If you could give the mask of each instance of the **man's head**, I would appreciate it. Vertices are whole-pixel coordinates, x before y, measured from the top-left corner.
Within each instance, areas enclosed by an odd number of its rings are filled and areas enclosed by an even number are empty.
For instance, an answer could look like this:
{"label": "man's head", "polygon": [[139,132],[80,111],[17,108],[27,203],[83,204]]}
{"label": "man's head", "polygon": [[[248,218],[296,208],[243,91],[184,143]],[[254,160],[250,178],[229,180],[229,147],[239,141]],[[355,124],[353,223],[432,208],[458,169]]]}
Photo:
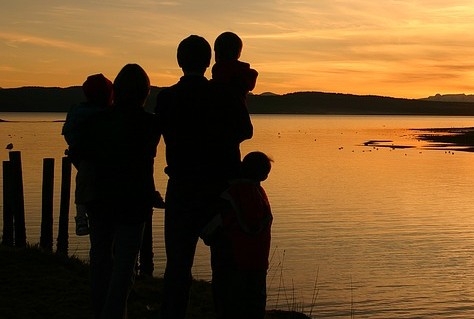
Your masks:
{"label": "man's head", "polygon": [[195,35],[191,35],[180,42],[177,51],[177,55],[178,65],[182,68],[184,73],[193,73],[204,74],[205,70],[209,67],[211,58],[211,48],[209,43],[202,37]]}
{"label": "man's head", "polygon": [[115,100],[116,104],[129,104],[132,106],[137,106],[135,105],[143,106],[150,92],[150,81],[148,76],[141,66],[137,64],[127,64],[120,71],[114,81],[114,86]]}
{"label": "man's head", "polygon": [[216,62],[223,61],[229,61],[238,60],[241,54],[242,49],[243,45],[242,41],[238,35],[232,32],[224,32],[217,37],[214,43],[215,58]]}

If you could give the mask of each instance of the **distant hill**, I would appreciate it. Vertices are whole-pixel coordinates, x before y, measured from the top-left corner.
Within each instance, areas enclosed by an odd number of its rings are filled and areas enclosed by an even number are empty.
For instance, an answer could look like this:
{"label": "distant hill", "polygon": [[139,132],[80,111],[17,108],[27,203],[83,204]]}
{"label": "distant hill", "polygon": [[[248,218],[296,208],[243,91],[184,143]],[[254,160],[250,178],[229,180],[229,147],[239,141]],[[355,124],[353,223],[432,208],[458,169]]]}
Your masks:
{"label": "distant hill", "polygon": [[[259,114],[346,114],[379,115],[467,115],[474,116],[474,96],[464,95],[438,95],[424,99],[407,99],[367,95],[358,95],[335,93],[313,92],[299,92],[280,95],[267,92],[259,95],[249,93],[248,100],[248,108],[250,113]],[[77,86],[67,88],[47,87],[39,87],[5,88],[0,90],[0,112],[67,112],[72,104],[76,104],[84,100],[82,88]],[[162,88],[152,87],[150,96],[145,107],[148,111],[153,111],[156,95]]]}
{"label": "distant hill", "polygon": [[[27,87],[3,89],[0,90],[0,112],[67,112],[73,104],[77,104],[85,100],[85,98],[81,86],[73,86],[65,88],[51,87]],[[146,105],[146,109],[153,110],[154,98],[149,98]],[[152,87],[151,92],[151,96],[154,97],[160,89],[156,87]]]}
{"label": "distant hill", "polygon": [[251,113],[276,114],[348,114],[375,115],[469,115],[474,116],[474,102],[453,102],[397,98],[367,95],[358,95],[334,93],[312,92],[298,92],[282,95],[249,95],[248,100],[248,108]]}
{"label": "distant hill", "polygon": [[434,95],[436,96],[431,96],[427,98],[423,99],[425,100],[434,101],[457,102],[474,102],[474,95],[472,94],[468,95],[464,94],[447,94],[443,95],[439,94]]}

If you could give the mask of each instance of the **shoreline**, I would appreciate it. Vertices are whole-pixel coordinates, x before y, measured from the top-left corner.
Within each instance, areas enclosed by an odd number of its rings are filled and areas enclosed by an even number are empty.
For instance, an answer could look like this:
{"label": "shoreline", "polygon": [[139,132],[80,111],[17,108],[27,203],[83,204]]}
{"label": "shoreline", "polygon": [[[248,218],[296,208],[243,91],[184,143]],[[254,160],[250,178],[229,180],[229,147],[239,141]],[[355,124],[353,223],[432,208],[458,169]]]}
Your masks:
{"label": "shoreline", "polygon": [[[474,127],[454,127],[450,128],[411,128],[410,131],[415,132],[415,138],[428,143],[427,145],[422,147],[422,149],[427,150],[461,151],[464,152],[474,152]],[[416,146],[410,145],[405,145],[393,144],[391,140],[369,140],[361,144],[362,146],[383,148],[400,149],[418,148]]]}
{"label": "shoreline", "polygon": [[464,127],[460,128],[437,128],[415,129],[411,130],[422,132],[422,133],[416,135],[418,139],[428,142],[429,149],[440,150],[453,151],[474,152],[474,127]]}
{"label": "shoreline", "polygon": [[[89,265],[74,256],[70,257],[42,250],[36,246],[28,246],[24,248],[10,247],[0,244],[0,280],[4,289],[0,289],[0,313],[7,318],[30,319],[61,319],[65,318],[74,319],[82,319],[91,318],[89,275]],[[130,295],[128,306],[130,319],[152,319],[158,316],[162,295],[162,277],[137,277],[135,284]],[[188,317],[198,319],[206,319],[215,317],[210,283],[202,280],[193,280],[188,313]],[[310,317],[300,312],[268,309],[266,313],[265,319],[310,319]]]}

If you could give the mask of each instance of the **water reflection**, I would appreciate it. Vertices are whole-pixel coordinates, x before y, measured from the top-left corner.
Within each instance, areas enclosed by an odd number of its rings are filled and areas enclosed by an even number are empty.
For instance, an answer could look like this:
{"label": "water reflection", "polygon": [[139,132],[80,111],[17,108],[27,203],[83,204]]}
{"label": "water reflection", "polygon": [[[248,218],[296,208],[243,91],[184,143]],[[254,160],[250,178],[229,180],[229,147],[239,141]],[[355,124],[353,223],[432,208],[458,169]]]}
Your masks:
{"label": "water reflection", "polygon": [[[269,272],[269,307],[287,309],[295,306],[313,314],[317,318],[350,318],[351,309],[357,318],[474,318],[474,199],[472,192],[474,174],[472,153],[458,150],[445,136],[465,133],[452,128],[470,128],[474,118],[464,117],[314,116],[252,115],[256,136],[242,145],[242,154],[258,149],[270,154],[274,160],[273,170],[268,180],[264,182],[274,213],[271,268]],[[26,215],[28,242],[39,242],[41,195],[41,167],[43,157],[54,157],[59,164],[65,147],[60,131],[62,123],[1,123],[0,145],[11,143],[23,154]],[[163,210],[155,210],[153,218],[154,228],[155,275],[162,275],[164,269]],[[210,279],[208,248],[199,244],[193,275],[200,279]],[[167,185],[164,173],[164,147],[160,144],[155,170],[157,188],[163,191]],[[70,252],[87,260],[88,239],[70,235]],[[55,194],[59,194],[60,167],[56,167]],[[58,195],[55,199],[55,221],[59,213]],[[4,160],[8,158],[8,151],[2,148],[0,153]],[[451,128],[436,132],[431,128]],[[391,145],[410,147],[398,148]],[[314,301],[315,288],[318,292]]]}

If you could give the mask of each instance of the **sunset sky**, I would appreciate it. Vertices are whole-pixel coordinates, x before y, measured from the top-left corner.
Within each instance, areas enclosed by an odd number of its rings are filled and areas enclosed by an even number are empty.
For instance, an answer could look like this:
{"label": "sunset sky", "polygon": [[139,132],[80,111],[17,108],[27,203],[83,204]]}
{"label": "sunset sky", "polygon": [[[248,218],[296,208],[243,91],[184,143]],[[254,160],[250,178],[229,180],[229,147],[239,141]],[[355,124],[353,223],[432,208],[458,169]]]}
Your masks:
{"label": "sunset sky", "polygon": [[134,0],[73,1],[67,0],[17,0],[0,2],[0,87],[6,88],[26,86],[55,86],[64,87],[82,84],[87,75],[101,72],[112,80],[125,63],[139,63],[147,71],[154,86],[168,86],[177,81],[181,74],[176,62],[176,47],[181,40],[191,34],[202,35],[212,44],[216,36],[225,31],[234,31],[245,41],[241,60],[248,62],[260,72],[255,93],[267,92],[284,93],[299,91],[316,91],[416,98],[442,93],[474,93],[474,1],[470,0],[270,0],[202,0],[168,1]]}

